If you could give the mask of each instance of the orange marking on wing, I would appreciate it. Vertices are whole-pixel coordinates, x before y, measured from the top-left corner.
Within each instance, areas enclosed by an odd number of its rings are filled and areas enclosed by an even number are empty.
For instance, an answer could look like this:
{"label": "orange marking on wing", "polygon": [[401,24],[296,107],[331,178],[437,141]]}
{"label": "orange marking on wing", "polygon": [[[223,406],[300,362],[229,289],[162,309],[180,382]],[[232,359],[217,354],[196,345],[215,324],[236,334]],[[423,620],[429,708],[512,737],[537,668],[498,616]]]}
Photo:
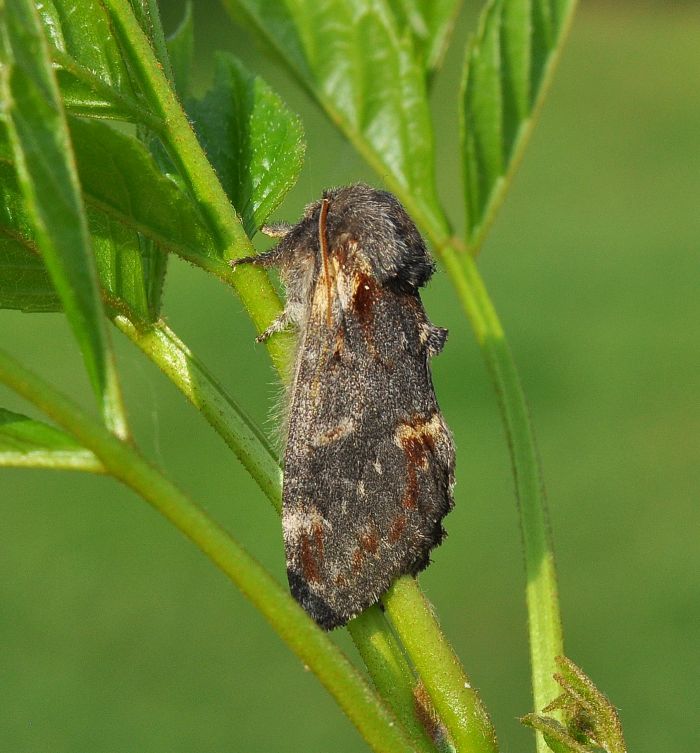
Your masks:
{"label": "orange marking on wing", "polygon": [[362,567],[364,560],[364,555],[360,548],[356,548],[353,552],[351,563],[353,573],[358,574]]}
{"label": "orange marking on wing", "polygon": [[334,579],[335,585],[339,587],[340,588],[347,588],[348,584],[348,582],[346,578],[342,575],[337,575]]}
{"label": "orange marking on wing", "polygon": [[379,539],[376,530],[369,530],[362,533],[360,537],[360,544],[363,549],[370,554],[374,554],[378,551],[379,545]]}
{"label": "orange marking on wing", "polygon": [[436,438],[443,429],[438,417],[435,413],[428,421],[417,416],[410,422],[404,423],[399,426],[396,433],[396,440],[406,455],[407,467],[407,478],[406,487],[402,501],[402,506],[407,509],[415,509],[417,505],[419,488],[417,470],[427,470],[429,466],[429,457],[434,454],[436,445]]}
{"label": "orange marking on wing", "polygon": [[305,531],[300,534],[301,565],[302,573],[307,582],[320,582],[320,576],[314,550],[308,535]]}
{"label": "orange marking on wing", "polygon": [[320,521],[315,521],[312,526],[312,533],[314,542],[316,549],[316,560],[322,563],[324,558],[324,535],[323,526]]}
{"label": "orange marking on wing", "polygon": [[406,487],[402,500],[402,506],[406,509],[414,509],[417,507],[418,485],[417,475],[415,466],[409,460],[407,464],[407,473],[408,475]]}
{"label": "orange marking on wing", "polygon": [[399,514],[393,520],[388,533],[388,540],[391,545],[398,541],[406,527],[406,518],[403,514]]}
{"label": "orange marking on wing", "polygon": [[330,443],[336,440],[344,434],[343,427],[337,426],[330,429],[323,433],[322,437],[323,443]]}
{"label": "orange marking on wing", "polygon": [[373,311],[377,296],[377,285],[375,280],[369,275],[363,272],[356,274],[353,295],[353,309],[356,314],[363,325],[367,325],[371,323]]}

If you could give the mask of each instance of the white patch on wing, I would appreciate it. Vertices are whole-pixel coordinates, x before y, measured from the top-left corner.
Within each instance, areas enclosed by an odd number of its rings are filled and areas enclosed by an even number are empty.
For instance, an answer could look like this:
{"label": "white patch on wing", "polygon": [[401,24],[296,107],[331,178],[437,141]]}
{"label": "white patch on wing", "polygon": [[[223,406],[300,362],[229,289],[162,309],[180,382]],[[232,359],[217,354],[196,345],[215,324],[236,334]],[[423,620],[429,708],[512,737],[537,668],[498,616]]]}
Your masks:
{"label": "white patch on wing", "polygon": [[440,414],[436,412],[427,420],[422,419],[411,423],[404,423],[399,425],[395,432],[394,439],[396,445],[403,448],[407,442],[414,439],[421,440],[426,437],[430,437],[438,442],[443,437],[445,430]]}
{"label": "white patch on wing", "polygon": [[285,541],[296,541],[304,532],[308,535],[312,535],[314,529],[320,525],[324,530],[332,530],[332,524],[322,516],[316,507],[311,506],[307,508],[297,507],[291,510],[284,510],[282,518],[284,537]]}
{"label": "white patch on wing", "polygon": [[[351,306],[354,292],[353,285],[353,277],[347,273],[341,264],[339,259],[335,255],[331,257],[331,263],[334,269],[334,280],[338,299],[343,310],[348,310]],[[357,243],[349,240],[347,250],[347,255],[354,257],[357,253]]]}

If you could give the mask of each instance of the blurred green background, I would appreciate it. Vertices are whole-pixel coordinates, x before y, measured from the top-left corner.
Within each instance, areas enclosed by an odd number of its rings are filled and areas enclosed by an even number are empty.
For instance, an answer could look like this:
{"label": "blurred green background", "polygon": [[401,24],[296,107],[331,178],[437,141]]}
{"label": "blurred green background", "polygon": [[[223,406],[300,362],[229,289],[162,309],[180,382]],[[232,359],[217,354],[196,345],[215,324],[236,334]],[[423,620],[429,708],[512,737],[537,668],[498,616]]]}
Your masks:
{"label": "blurred green background", "polygon": [[[700,95],[700,9],[692,3],[583,3],[538,130],[479,262],[515,352],[538,435],[556,543],[567,653],[586,670],[621,710],[629,749],[638,753],[697,750],[700,640],[699,454],[700,282]],[[305,671],[256,612],[205,558],[132,493],[105,478],[2,469],[0,483],[0,750],[15,753],[195,753],[366,750],[361,740],[311,674]],[[436,390],[458,445],[457,507],[447,521],[449,537],[421,581],[496,723],[504,753],[532,750],[529,733],[515,719],[530,709],[522,560],[509,461],[494,397],[478,350],[443,274],[438,274],[424,297],[432,321],[451,330],[447,351],[434,362]],[[145,450],[283,580],[280,526],[269,505],[219,439],[161,375],[115,331],[114,335],[132,422]],[[252,329],[231,292],[199,270],[172,258],[166,293],[166,320],[265,425],[280,393],[263,349],[254,345]],[[213,49],[229,48],[269,81],[303,118],[308,138],[307,161],[299,183],[276,215],[291,220],[326,186],[364,179],[380,184],[306,97],[213,3],[195,3],[200,86],[207,82]],[[0,335],[4,346],[88,404],[89,394],[81,362],[61,316],[0,313]],[[457,226],[462,211],[456,124],[456,92],[464,40],[473,27],[474,9],[466,9],[433,95],[441,194]],[[166,29],[174,28],[182,7],[173,1],[163,10]],[[32,413],[14,396],[1,392],[0,405]],[[336,640],[353,652],[345,634]]]}

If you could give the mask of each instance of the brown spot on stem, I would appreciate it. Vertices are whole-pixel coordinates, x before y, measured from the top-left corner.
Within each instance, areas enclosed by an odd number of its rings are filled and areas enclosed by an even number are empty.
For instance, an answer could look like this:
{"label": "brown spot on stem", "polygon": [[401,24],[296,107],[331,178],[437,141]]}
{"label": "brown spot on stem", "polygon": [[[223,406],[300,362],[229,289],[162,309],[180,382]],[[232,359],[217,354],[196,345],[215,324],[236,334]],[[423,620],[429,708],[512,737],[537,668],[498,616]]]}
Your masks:
{"label": "brown spot on stem", "polygon": [[446,731],[441,723],[433,704],[422,682],[418,682],[413,688],[414,708],[417,717],[428,734],[435,744],[439,746],[445,741],[446,735]]}

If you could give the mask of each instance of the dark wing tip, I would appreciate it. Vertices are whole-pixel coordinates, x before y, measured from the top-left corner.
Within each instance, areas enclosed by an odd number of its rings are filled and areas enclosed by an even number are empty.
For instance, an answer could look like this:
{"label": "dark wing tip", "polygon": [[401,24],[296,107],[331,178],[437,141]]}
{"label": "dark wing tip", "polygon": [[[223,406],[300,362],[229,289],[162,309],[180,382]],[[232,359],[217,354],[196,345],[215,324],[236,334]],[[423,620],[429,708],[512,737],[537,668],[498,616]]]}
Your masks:
{"label": "dark wing tip", "polygon": [[354,614],[342,614],[333,609],[325,600],[311,590],[308,583],[292,569],[287,571],[290,590],[293,597],[321,628],[328,631],[346,624]]}

